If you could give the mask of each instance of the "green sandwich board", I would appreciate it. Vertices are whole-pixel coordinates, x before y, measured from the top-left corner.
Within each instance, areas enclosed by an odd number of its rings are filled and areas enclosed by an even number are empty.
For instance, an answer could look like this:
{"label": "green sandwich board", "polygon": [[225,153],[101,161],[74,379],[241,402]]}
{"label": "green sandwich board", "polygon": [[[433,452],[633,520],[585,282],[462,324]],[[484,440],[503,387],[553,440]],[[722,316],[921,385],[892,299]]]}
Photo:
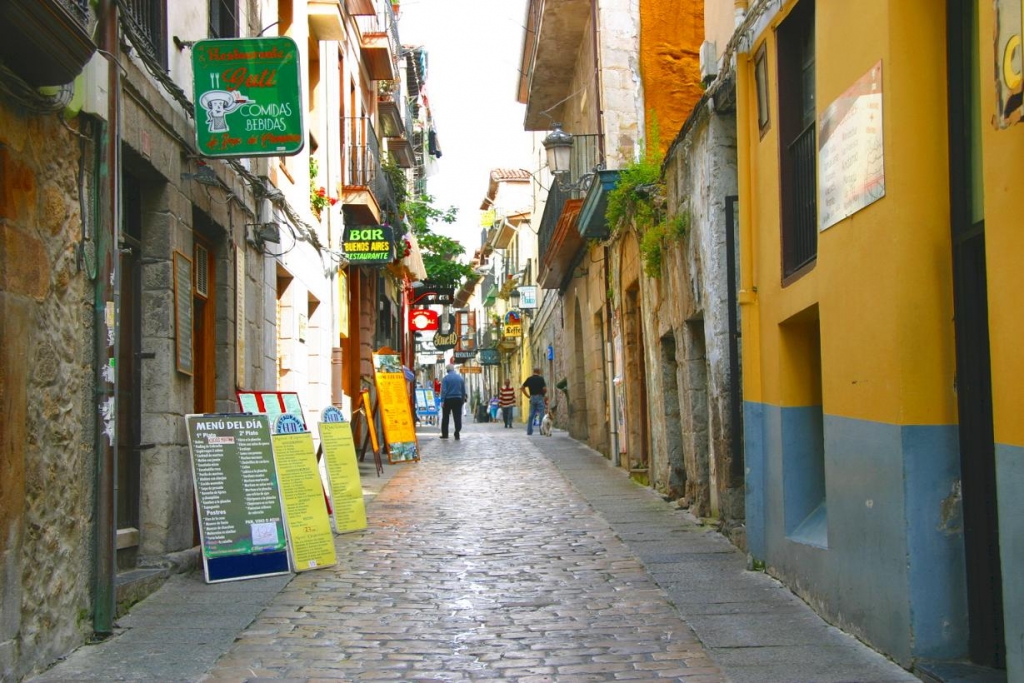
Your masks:
{"label": "green sandwich board", "polygon": [[298,46],[289,37],[268,37],[206,40],[199,41],[193,46],[194,98],[197,146],[203,156],[223,158],[296,155],[303,149],[305,139],[302,120],[302,104]]}

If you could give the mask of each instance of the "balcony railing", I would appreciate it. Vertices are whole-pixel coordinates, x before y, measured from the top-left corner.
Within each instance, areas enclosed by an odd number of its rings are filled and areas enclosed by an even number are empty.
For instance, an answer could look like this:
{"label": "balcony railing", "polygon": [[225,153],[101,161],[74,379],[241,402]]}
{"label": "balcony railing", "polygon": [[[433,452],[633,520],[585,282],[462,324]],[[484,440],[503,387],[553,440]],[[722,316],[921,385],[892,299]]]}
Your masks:
{"label": "balcony railing", "polygon": [[589,186],[586,182],[579,182],[593,172],[602,162],[600,151],[600,136],[595,134],[590,135],[574,135],[569,171],[554,182],[549,190],[539,229],[538,238],[539,255],[543,259],[550,244],[566,201],[584,197]]}
{"label": "balcony railing", "polygon": [[146,51],[163,66],[167,67],[167,58],[164,46],[164,0],[125,0],[122,4],[125,18],[133,28],[136,36],[144,42],[139,48]]}
{"label": "balcony railing", "polygon": [[397,211],[395,192],[390,180],[382,169],[380,144],[368,117],[354,117],[344,119],[343,123],[347,138],[345,149],[346,159],[343,186],[351,188],[366,188],[371,191],[382,211],[387,212],[390,219]]}
{"label": "balcony railing", "polygon": [[789,175],[785,187],[786,204],[784,210],[782,232],[783,262],[784,276],[788,276],[815,260],[817,248],[816,139],[815,124],[811,123],[787,148]]}
{"label": "balcony railing", "polygon": [[400,44],[397,27],[397,22],[390,2],[382,2],[374,15],[360,15],[355,17],[361,36],[376,34],[387,34],[392,54],[397,62]]}

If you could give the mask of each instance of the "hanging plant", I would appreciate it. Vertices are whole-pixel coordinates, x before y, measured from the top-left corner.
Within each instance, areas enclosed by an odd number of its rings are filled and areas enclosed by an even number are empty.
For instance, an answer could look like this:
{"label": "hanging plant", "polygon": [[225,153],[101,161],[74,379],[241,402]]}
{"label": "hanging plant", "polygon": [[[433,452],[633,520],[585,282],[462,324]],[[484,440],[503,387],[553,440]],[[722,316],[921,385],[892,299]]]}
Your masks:
{"label": "hanging plant", "polygon": [[321,217],[324,209],[337,203],[338,198],[330,196],[323,186],[316,187],[316,183],[319,175],[318,163],[316,158],[310,157],[310,206],[312,212],[319,221]]}

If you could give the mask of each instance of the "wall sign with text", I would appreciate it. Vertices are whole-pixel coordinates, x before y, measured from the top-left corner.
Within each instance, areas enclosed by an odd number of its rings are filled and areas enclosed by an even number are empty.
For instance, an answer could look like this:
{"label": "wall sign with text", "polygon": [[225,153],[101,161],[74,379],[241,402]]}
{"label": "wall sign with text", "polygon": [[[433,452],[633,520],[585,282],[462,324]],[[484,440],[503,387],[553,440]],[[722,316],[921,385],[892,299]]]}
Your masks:
{"label": "wall sign with text", "polygon": [[193,46],[194,99],[197,147],[202,155],[212,157],[290,156],[302,152],[304,139],[298,45],[289,37],[267,37],[205,40],[199,41]]}
{"label": "wall sign with text", "polygon": [[389,264],[394,260],[395,253],[393,227],[384,225],[378,226],[353,226],[345,228],[343,236],[343,250],[350,263],[357,265],[376,265],[383,266]]}

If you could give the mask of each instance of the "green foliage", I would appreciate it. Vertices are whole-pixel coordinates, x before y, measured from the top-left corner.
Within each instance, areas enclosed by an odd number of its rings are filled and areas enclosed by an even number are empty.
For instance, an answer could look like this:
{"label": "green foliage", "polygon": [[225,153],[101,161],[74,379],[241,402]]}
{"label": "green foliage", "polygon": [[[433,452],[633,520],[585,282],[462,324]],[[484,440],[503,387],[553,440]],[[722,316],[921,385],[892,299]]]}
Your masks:
{"label": "green foliage", "polygon": [[408,182],[405,173],[397,164],[389,154],[388,159],[382,162],[381,167],[383,172],[390,182],[395,194],[395,202],[400,208],[408,197]]}
{"label": "green foliage", "polygon": [[606,218],[614,234],[629,227],[636,231],[640,239],[640,251],[646,275],[657,278],[661,271],[665,249],[668,241],[684,239],[689,231],[689,214],[685,210],[673,217],[665,216],[665,186],[661,176],[661,169],[664,157],[660,150],[660,137],[656,120],[652,115],[650,140],[640,159],[622,168],[617,186],[609,192]]}
{"label": "green foliage", "polygon": [[339,200],[335,197],[331,197],[323,186],[317,187],[319,172],[318,162],[315,158],[311,156],[309,162],[310,188],[310,204],[311,210],[318,219],[320,218],[323,210],[329,206],[332,206]]}
{"label": "green foliage", "polygon": [[457,210],[454,206],[444,210],[436,208],[433,204],[433,198],[428,195],[421,195],[415,198],[407,199],[401,204],[401,212],[409,228],[416,237],[420,247],[428,280],[457,287],[473,273],[472,267],[456,260],[465,253],[465,248],[457,240],[435,233],[430,227],[439,222],[450,224],[456,222]]}
{"label": "green foliage", "polygon": [[628,165],[621,170],[618,183],[609,193],[606,218],[612,231],[617,232],[631,224],[641,234],[661,221],[661,207],[664,195],[664,184],[661,178],[661,167],[665,157],[660,150],[660,132],[656,116],[650,113],[650,137],[645,146],[641,151],[640,159]]}
{"label": "green foliage", "polygon": [[682,240],[688,235],[690,222],[689,213],[684,210],[675,216],[661,221],[643,232],[640,238],[640,251],[645,273],[652,278],[660,275],[665,250],[669,242]]}

